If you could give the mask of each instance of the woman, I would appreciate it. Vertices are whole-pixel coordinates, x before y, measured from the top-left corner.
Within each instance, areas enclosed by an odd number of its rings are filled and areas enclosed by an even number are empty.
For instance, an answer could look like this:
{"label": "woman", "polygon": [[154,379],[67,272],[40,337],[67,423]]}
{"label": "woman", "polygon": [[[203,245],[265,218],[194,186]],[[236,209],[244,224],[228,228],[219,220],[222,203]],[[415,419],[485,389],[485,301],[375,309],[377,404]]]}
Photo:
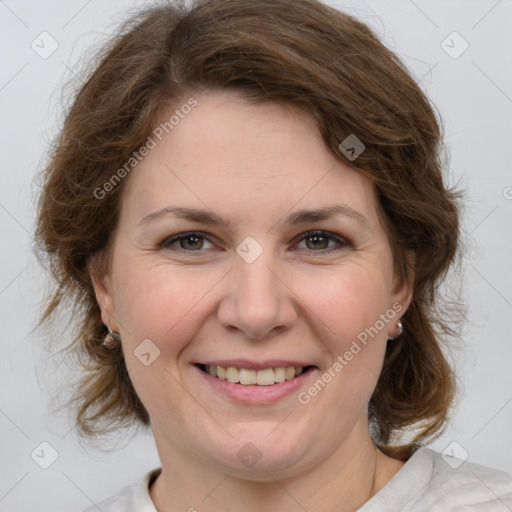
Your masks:
{"label": "woman", "polygon": [[452,331],[439,312],[438,286],[457,256],[459,225],[457,193],[444,186],[440,161],[441,131],[430,103],[399,61],[363,23],[315,1],[207,0],[188,6],[150,8],[125,26],[76,95],[45,175],[37,235],[42,249],[49,254],[58,285],[43,319],[47,320],[69,299],[75,301],[79,324],[72,348],[80,354],[87,370],[74,398],[80,432],[91,436],[131,422],[152,427],[162,466],[97,507],[104,511],[174,511],[283,510],[336,511],[503,510],[512,507],[512,477],[466,462],[460,464],[425,447],[442,431],[455,395],[454,376],[440,345]]}

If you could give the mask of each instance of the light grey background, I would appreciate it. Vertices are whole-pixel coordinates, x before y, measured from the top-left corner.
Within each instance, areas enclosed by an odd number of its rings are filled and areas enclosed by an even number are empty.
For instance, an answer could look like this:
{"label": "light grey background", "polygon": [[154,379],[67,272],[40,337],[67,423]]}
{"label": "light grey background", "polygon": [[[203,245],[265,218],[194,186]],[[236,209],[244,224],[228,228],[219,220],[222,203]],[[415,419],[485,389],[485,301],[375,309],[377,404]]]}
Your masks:
{"label": "light grey background", "polygon": [[[47,414],[49,395],[41,375],[40,334],[33,332],[45,283],[43,273],[31,252],[34,211],[34,175],[41,165],[41,158],[58,127],[60,116],[60,86],[80,66],[82,52],[107,36],[121,19],[124,10],[149,2],[120,0],[0,0],[0,45],[2,53],[0,70],[1,150],[0,222],[2,237],[0,248],[0,307],[2,356],[0,362],[0,457],[0,511],[80,511],[142,477],[144,473],[160,464],[151,436],[127,437],[124,448],[111,453],[81,449],[75,434],[72,420]],[[464,224],[469,247],[463,264],[466,272],[465,292],[470,320],[464,331],[464,347],[455,353],[455,363],[464,387],[463,401],[456,411],[450,428],[433,447],[441,451],[454,442],[455,454],[468,453],[470,461],[512,472],[512,347],[510,342],[512,299],[511,255],[512,183],[511,163],[512,71],[512,2],[508,0],[445,0],[328,2],[339,6],[370,24],[402,58],[437,106],[445,122],[446,141],[451,149],[450,182],[460,181],[469,194]],[[59,44],[55,52],[44,60],[31,46],[32,40],[42,48],[40,33],[46,30]],[[440,44],[455,30],[470,45],[462,55],[452,58],[462,47],[463,41],[452,35],[446,40],[451,57]],[[33,451],[40,464],[51,462],[51,449],[39,443],[48,442],[59,456],[48,469],[43,469],[30,457]],[[45,40],[44,49],[52,48],[50,39]]]}

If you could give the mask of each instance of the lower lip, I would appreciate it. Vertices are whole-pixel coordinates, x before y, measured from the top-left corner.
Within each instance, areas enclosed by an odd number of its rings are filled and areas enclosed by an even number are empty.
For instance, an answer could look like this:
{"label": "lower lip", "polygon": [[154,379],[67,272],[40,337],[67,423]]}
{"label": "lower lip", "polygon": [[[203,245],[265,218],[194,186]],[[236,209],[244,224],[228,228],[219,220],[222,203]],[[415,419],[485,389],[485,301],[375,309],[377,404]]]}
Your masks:
{"label": "lower lip", "polygon": [[257,404],[262,405],[274,403],[283,398],[298,392],[305,383],[317,370],[316,368],[311,368],[291,380],[266,386],[256,385],[245,385],[233,383],[214,377],[194,365],[195,370],[199,373],[202,378],[217,391],[238,403],[249,404]]}

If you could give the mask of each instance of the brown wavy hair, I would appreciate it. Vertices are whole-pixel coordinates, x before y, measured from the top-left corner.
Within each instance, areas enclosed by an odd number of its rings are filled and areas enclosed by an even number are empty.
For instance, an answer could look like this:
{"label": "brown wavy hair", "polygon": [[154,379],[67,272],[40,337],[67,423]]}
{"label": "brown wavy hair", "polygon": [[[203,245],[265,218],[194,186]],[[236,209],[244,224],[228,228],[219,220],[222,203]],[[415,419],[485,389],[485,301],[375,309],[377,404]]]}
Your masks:
{"label": "brown wavy hair", "polygon": [[[313,0],[199,0],[188,6],[184,3],[155,5],[133,16],[98,54],[92,68],[77,89],[42,174],[42,191],[38,207],[37,248],[45,258],[56,285],[45,303],[41,325],[54,318],[57,311],[73,311],[74,338],[66,348],[75,355],[84,371],[69,404],[75,408],[79,433],[86,439],[124,425],[149,425],[149,415],[130,382],[121,348],[112,351],[101,346],[107,329],[102,323],[89,272],[92,260],[96,260],[95,273],[108,272],[110,245],[128,176],[99,200],[95,192],[146,142],[163,108],[174,108],[193,94],[211,90],[237,90],[254,102],[275,102],[294,105],[314,115],[323,139],[334,156],[371,179],[378,193],[380,214],[393,250],[395,270],[400,279],[413,281],[414,297],[403,318],[404,334],[387,346],[383,369],[368,408],[374,440],[385,453],[397,458],[408,458],[418,447],[439,435],[445,427],[456,390],[456,379],[442,347],[446,339],[455,339],[454,330],[441,314],[439,287],[457,256],[459,241],[459,193],[443,183],[442,124],[429,100],[398,57],[390,51],[370,28],[353,17]],[[339,143],[354,133],[367,148],[353,163],[340,152]],[[401,435],[413,432],[409,440],[400,442]]]}

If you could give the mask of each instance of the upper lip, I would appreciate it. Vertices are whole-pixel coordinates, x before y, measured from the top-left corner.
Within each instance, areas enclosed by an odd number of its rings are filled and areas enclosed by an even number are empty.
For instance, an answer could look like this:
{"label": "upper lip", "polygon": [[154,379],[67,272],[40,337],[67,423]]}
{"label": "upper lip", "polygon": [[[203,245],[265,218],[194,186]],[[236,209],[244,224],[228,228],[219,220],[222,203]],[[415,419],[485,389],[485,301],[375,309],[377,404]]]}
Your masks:
{"label": "upper lip", "polygon": [[300,367],[315,366],[310,363],[301,361],[278,359],[271,359],[263,361],[257,361],[245,359],[231,359],[227,360],[223,359],[224,360],[211,360],[198,362],[197,364],[212,366],[221,366],[226,368],[231,367],[258,370],[281,367]]}

